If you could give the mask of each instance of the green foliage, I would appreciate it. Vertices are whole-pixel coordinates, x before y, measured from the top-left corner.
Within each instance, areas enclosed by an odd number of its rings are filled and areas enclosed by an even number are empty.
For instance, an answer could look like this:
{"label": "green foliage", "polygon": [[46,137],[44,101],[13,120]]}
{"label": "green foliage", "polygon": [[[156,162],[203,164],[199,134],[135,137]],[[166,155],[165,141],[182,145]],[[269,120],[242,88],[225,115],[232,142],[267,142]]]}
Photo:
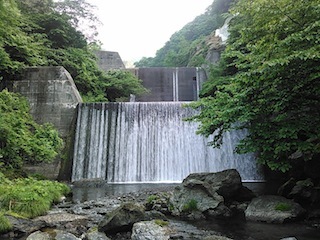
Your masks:
{"label": "green foliage", "polygon": [[320,47],[319,43],[320,35],[319,29],[320,23],[320,6],[317,0],[304,1],[299,0],[292,4],[290,0],[269,1],[263,0],[251,1],[239,0],[232,10],[235,16],[230,23],[230,37],[219,68],[215,70],[216,78],[211,77],[209,82],[205,86],[202,99],[192,106],[196,108],[201,108],[201,113],[192,119],[201,122],[198,132],[207,136],[214,133],[213,146],[219,146],[222,142],[222,133],[234,129],[248,129],[248,136],[236,147],[239,153],[255,152],[259,162],[274,170],[289,171],[296,155],[300,156],[306,161],[310,160],[316,154],[320,152],[320,132],[318,127],[320,123]]}
{"label": "green foliage", "polygon": [[46,180],[39,181],[32,178],[18,179],[11,181],[3,177],[0,177],[6,181],[0,183],[0,210],[15,213],[28,218],[32,218],[37,216],[42,215],[48,211],[53,203],[59,201],[61,197],[69,193],[70,189],[67,185],[57,182],[50,181]]}
{"label": "green foliage", "polygon": [[160,219],[156,219],[154,220],[155,224],[156,224],[161,227],[167,226],[170,224],[168,223],[170,222],[166,221]]}
{"label": "green foliage", "polygon": [[52,51],[51,50],[49,58],[53,65],[63,65],[73,77],[78,89],[82,95],[84,102],[100,102],[109,101],[113,102],[121,100],[128,101],[130,94],[139,95],[148,92],[142,85],[142,81],[140,80],[131,73],[127,71],[117,70],[111,70],[107,72],[104,72],[98,67],[94,53],[86,49],[76,48],[69,48],[65,49],[60,49]]}
{"label": "green foliage", "polygon": [[129,71],[117,70],[111,70],[107,72],[104,82],[105,81],[104,85],[101,86],[105,87],[105,90],[108,99],[111,101],[123,101],[123,98],[126,98],[126,101],[128,101],[130,96],[130,94],[139,95],[143,94],[148,92],[148,90],[143,87],[142,84],[142,80],[139,79]]}
{"label": "green foliage", "polygon": [[197,200],[193,199],[191,199],[183,206],[182,211],[185,212],[190,212],[198,210],[198,208],[197,204],[198,204]]}
{"label": "green foliage", "polygon": [[156,196],[157,195],[150,195],[147,199],[147,203],[150,204],[151,204],[160,197]]}
{"label": "green foliage", "polygon": [[7,217],[5,216],[4,215],[1,211],[0,213],[0,233],[5,233],[11,230],[12,228],[12,226]]}
{"label": "green foliage", "polygon": [[97,35],[98,35],[97,30],[97,26],[101,24],[99,20],[95,14],[94,14],[96,7],[85,0],[64,0],[62,1],[55,1],[54,6],[55,10],[62,15],[67,15],[71,24],[75,29],[79,29],[84,34],[87,41],[91,43],[95,43]]}
{"label": "green foliage", "polygon": [[290,204],[286,203],[279,203],[275,206],[275,210],[280,211],[289,211],[293,208],[292,207]]}
{"label": "green foliage", "polygon": [[224,19],[223,13],[226,13],[232,0],[215,0],[207,9],[204,14],[197,17],[191,22],[186,25],[179,31],[173,34],[170,39],[162,48],[158,50],[154,58],[143,58],[139,61],[135,63],[135,67],[175,67],[200,66],[204,63],[206,51],[202,51],[202,54],[199,54],[199,49],[203,49],[205,37],[210,35],[213,31],[223,25]]}
{"label": "green foliage", "polygon": [[40,52],[42,48],[40,39],[33,35],[29,35],[25,33],[24,29],[27,22],[26,18],[21,14],[14,0],[1,0],[0,3],[0,78],[7,78],[11,76],[15,73],[19,71],[26,66],[42,65],[46,63],[46,60],[42,56]]}
{"label": "green foliage", "polygon": [[29,113],[29,107],[26,99],[15,93],[10,93],[6,90],[3,90],[0,94],[0,163],[6,168],[12,167],[20,169],[24,162],[32,163],[43,162],[50,162],[55,157],[62,146],[62,139],[58,137],[58,132],[49,124],[42,125],[36,124]]}

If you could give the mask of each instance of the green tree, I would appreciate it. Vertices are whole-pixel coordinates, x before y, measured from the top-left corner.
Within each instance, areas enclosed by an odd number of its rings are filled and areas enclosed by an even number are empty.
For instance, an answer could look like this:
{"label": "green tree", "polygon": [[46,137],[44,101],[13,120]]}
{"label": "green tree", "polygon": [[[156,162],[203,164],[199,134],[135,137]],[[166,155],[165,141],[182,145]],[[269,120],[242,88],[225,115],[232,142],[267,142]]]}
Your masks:
{"label": "green tree", "polygon": [[275,170],[288,171],[297,157],[307,161],[320,153],[320,91],[320,6],[318,0],[298,0],[294,2],[287,0],[257,0],[253,1],[239,0],[231,11],[235,16],[230,25],[230,37],[219,68],[214,71],[215,79],[211,78],[205,87],[204,96],[194,107],[202,107],[199,115],[193,117],[193,120],[200,121],[201,125],[198,132],[207,136],[215,132],[216,134],[212,142],[215,147],[222,143],[222,133],[235,128],[248,129],[248,136],[236,147],[239,153],[253,152],[257,153],[258,161]]}
{"label": "green tree", "polygon": [[74,28],[81,31],[85,35],[87,42],[97,42],[96,38],[98,34],[97,30],[97,26],[101,24],[100,20],[98,18],[94,13],[96,7],[85,0],[61,0],[55,2],[54,9],[60,14],[69,16],[69,21]]}
{"label": "green tree", "polygon": [[29,107],[26,99],[17,94],[8,92],[7,90],[3,90],[0,94],[0,162],[5,168],[12,167],[18,169],[22,167],[23,163],[30,163],[49,162],[54,159],[57,154],[61,150],[62,144],[62,140],[59,138],[58,133],[50,124],[40,125],[35,123],[29,112]]}
{"label": "green tree", "polygon": [[128,101],[131,94],[139,96],[140,95],[149,92],[142,85],[142,81],[130,72],[121,70],[111,70],[106,73],[104,88],[108,99],[113,102],[118,101]]}
{"label": "green tree", "polygon": [[24,17],[20,12],[14,0],[0,0],[0,74],[0,82],[2,78],[8,78],[26,66],[42,65],[46,64],[46,59],[42,57],[41,50],[42,52],[42,43],[37,36],[31,36],[25,33],[24,29],[26,26],[27,21]]}

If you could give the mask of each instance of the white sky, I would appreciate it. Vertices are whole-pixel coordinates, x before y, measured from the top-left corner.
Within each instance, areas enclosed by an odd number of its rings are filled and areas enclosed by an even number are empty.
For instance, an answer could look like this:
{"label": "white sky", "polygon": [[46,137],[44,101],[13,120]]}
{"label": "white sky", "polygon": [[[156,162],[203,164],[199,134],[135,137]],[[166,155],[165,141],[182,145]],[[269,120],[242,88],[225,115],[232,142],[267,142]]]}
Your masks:
{"label": "white sky", "polygon": [[163,47],[165,43],[169,40],[172,34],[178,31],[185,25],[193,20],[197,16],[205,12],[206,9],[214,0],[87,0],[91,4],[97,6],[97,15],[103,25],[98,29],[99,33],[98,39],[103,43],[102,50],[115,51],[119,53],[123,61],[137,61],[144,57],[154,57],[157,50]]}

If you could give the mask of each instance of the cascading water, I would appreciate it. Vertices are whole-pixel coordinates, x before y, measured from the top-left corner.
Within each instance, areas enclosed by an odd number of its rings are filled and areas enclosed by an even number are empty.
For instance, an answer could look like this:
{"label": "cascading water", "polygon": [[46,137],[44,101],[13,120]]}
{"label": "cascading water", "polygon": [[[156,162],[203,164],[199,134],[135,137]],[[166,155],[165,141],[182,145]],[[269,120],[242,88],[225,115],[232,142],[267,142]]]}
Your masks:
{"label": "cascading water", "polygon": [[230,168],[234,168],[238,170],[243,180],[254,181],[263,179],[255,162],[254,156],[250,154],[240,155],[234,153],[234,149],[239,140],[245,136],[244,131],[234,131],[225,135],[223,147],[217,149],[207,146],[208,139],[196,134],[197,123],[183,121],[183,119],[194,114],[195,110],[183,107],[181,102],[136,102],[134,103],[100,103],[80,104],[77,123],[73,166],[72,181],[97,178],[104,179],[109,183],[122,182],[169,182],[182,181],[188,174],[196,172],[215,172]]}

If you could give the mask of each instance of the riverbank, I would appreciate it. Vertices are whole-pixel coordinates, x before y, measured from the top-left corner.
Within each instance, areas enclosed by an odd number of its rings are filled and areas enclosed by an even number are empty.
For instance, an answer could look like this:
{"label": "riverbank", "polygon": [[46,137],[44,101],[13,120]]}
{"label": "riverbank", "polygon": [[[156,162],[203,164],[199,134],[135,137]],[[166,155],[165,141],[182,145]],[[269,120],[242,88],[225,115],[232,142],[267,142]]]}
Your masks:
{"label": "riverbank", "polygon": [[[49,212],[45,215],[31,220],[11,218],[15,224],[13,232],[0,238],[4,240],[10,239],[29,240],[35,240],[35,238],[27,238],[31,233],[40,230],[41,235],[49,233],[57,236],[57,231],[67,234],[72,234],[75,238],[67,238],[77,240],[92,240],[94,239],[105,240],[109,239],[114,240],[131,240],[132,231],[123,231],[111,234],[105,235],[105,238],[88,238],[88,234],[97,229],[102,220],[124,204],[131,203],[137,205],[144,206],[145,210],[144,220],[161,219],[165,222],[166,228],[170,229],[170,234],[167,239],[197,239],[202,240],[214,236],[218,239],[251,240],[257,240],[284,239],[290,237],[294,237],[298,240],[320,240],[319,222],[315,222],[302,220],[293,223],[275,224],[247,221],[242,213],[225,219],[218,218],[202,219],[200,218],[192,220],[173,216],[168,209],[168,204],[162,204],[167,202],[179,184],[107,184],[103,182],[91,181],[85,183],[76,183],[72,185],[73,196],[60,203],[53,206]],[[255,192],[261,192],[261,186],[259,187],[255,184],[245,184]],[[153,199],[158,199],[151,210],[149,204]]]}

